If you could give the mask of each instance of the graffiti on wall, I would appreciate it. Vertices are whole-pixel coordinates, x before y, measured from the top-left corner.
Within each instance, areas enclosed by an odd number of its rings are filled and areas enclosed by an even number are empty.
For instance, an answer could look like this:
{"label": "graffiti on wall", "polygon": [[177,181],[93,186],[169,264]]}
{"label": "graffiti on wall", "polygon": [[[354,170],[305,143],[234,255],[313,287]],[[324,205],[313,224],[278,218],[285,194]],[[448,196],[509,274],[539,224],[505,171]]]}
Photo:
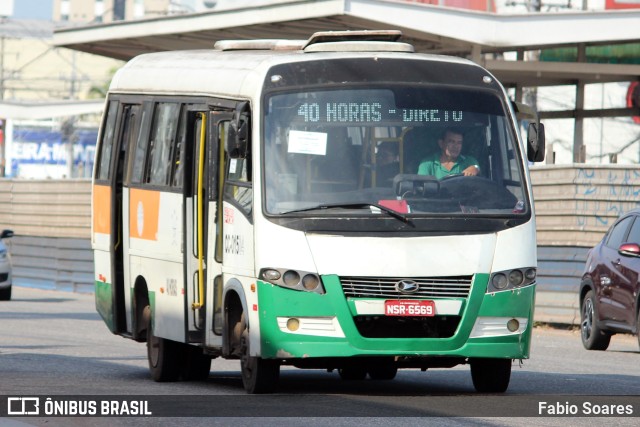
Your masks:
{"label": "graffiti on wall", "polygon": [[622,214],[632,209],[640,207],[640,170],[622,169],[577,168],[575,172],[575,196],[577,225],[583,227],[594,227],[607,229]]}

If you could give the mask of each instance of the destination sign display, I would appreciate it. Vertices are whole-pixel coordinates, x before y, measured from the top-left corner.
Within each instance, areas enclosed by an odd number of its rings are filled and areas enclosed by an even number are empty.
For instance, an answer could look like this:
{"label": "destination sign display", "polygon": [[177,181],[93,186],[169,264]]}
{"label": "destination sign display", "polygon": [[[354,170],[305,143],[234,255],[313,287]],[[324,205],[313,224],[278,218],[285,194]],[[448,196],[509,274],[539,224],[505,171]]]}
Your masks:
{"label": "destination sign display", "polygon": [[434,108],[398,108],[386,106],[379,102],[304,102],[299,105],[297,112],[298,116],[306,123],[371,123],[387,121],[409,123],[440,122],[449,122],[454,123],[463,121],[463,111]]}

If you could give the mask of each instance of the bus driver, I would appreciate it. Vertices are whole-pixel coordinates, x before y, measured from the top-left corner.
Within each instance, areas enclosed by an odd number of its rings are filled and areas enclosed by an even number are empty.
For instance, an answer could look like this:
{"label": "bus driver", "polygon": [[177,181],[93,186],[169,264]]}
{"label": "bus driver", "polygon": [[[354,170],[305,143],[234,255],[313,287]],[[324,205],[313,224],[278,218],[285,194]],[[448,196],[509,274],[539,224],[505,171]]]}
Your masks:
{"label": "bus driver", "polygon": [[447,176],[457,174],[461,174],[465,176],[474,176],[479,174],[479,168],[477,160],[471,156],[461,154],[463,139],[463,135],[460,130],[453,128],[448,128],[443,131],[442,137],[437,141],[442,152],[433,154],[421,161],[418,170],[418,174],[434,176],[439,180]]}

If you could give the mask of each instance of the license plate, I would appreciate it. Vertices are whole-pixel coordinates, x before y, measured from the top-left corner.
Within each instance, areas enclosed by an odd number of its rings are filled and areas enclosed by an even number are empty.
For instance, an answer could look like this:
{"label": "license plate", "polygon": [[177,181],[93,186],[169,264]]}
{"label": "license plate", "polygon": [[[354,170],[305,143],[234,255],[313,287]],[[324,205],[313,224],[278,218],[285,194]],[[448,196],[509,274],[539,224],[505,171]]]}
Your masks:
{"label": "license plate", "polygon": [[428,317],[435,316],[435,305],[434,301],[426,300],[386,300],[384,305],[385,307],[385,316],[413,316]]}

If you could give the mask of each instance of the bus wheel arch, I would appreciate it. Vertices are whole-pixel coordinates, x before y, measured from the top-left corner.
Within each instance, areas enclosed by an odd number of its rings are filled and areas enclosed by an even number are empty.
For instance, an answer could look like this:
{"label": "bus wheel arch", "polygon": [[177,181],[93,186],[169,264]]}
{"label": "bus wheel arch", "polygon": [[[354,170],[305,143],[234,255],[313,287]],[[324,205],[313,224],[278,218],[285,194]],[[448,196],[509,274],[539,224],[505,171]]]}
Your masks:
{"label": "bus wheel arch", "polygon": [[223,333],[223,356],[231,358],[239,358],[241,353],[240,337],[245,327],[243,318],[243,314],[246,310],[246,302],[243,295],[241,285],[239,289],[234,279],[226,288],[223,295],[223,313],[224,318]]}
{"label": "bus wheel arch", "polygon": [[269,360],[251,355],[249,334],[250,326],[248,318],[248,307],[239,282],[234,281],[229,283],[224,295],[224,310],[225,326],[223,330],[223,352],[229,357],[240,359],[242,380],[245,391],[250,394],[270,393],[276,390],[279,377],[280,365],[278,360]]}

